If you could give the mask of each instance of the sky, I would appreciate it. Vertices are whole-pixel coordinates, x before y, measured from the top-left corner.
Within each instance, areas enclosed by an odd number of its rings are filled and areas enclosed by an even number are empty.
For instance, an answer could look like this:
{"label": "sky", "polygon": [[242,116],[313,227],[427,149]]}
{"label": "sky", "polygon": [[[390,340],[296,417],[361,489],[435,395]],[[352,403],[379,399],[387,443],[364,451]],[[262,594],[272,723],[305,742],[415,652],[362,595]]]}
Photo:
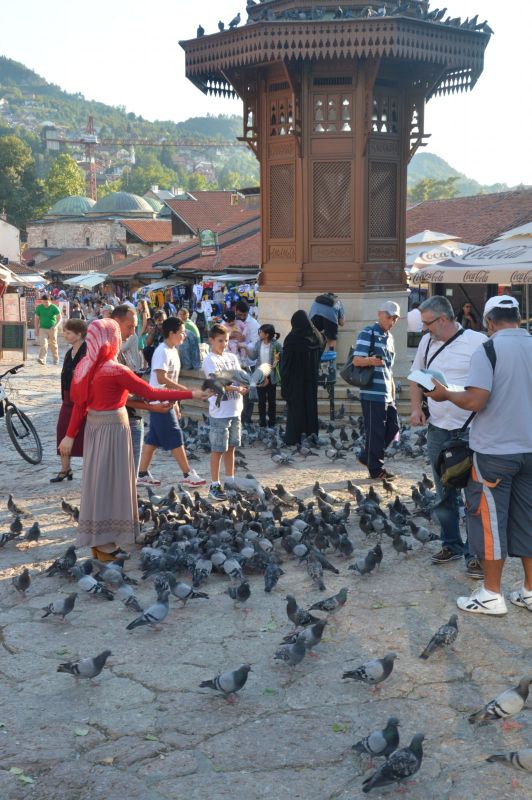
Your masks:
{"label": "sky", "polygon": [[[84,4],[69,0],[23,0],[23,14],[19,2],[2,0],[0,54],[25,64],[47,80],[70,92],[80,92],[87,98],[123,107],[148,119],[168,119],[180,121],[196,115],[242,113],[241,102],[205,96],[185,78],[184,52],[177,42],[195,37],[198,24],[202,24],[207,34],[216,32],[220,17],[227,23],[240,11],[245,21],[245,0],[154,0],[93,0]],[[457,170],[482,183],[532,184],[532,160],[531,156],[532,106],[530,102],[532,3],[528,0],[433,0],[430,8],[446,5],[451,16],[471,17],[478,13],[480,21],[487,19],[495,33],[487,47],[484,71],[472,92],[433,98],[426,107],[426,132],[433,134],[425,151],[439,155]]]}

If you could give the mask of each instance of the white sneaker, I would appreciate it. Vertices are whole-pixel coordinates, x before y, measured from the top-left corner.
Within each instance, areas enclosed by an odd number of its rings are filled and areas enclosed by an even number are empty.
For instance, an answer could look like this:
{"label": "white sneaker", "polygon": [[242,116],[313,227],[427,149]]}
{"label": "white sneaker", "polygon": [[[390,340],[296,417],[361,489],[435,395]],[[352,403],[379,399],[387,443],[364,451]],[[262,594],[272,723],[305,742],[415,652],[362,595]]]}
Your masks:
{"label": "white sneaker", "polygon": [[161,486],[161,481],[153,476],[151,474],[148,470],[146,475],[141,477],[139,474],[136,482],[137,486],[141,485],[156,486]]}
{"label": "white sneaker", "polygon": [[201,486],[206,484],[206,480],[199,476],[195,469],[191,469],[187,477],[182,479],[180,482],[181,486],[196,487]]}
{"label": "white sneaker", "polygon": [[457,598],[457,606],[462,610],[474,613],[499,616],[507,614],[507,608],[505,600],[502,594],[497,594],[485,589],[483,584],[468,597],[462,596]]}
{"label": "white sneaker", "polygon": [[508,598],[512,604],[517,606],[526,608],[532,612],[532,590],[528,590],[523,587],[522,586],[521,590],[513,591],[508,594]]}

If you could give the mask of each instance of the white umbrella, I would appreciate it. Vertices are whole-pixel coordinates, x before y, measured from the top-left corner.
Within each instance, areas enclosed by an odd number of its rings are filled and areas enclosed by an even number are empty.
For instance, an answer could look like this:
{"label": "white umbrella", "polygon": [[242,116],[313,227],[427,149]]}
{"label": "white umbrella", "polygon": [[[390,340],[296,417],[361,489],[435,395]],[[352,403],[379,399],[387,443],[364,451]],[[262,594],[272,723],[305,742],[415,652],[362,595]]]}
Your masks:
{"label": "white umbrella", "polygon": [[474,248],[461,257],[449,259],[437,264],[410,271],[410,280],[414,283],[454,283],[518,285],[532,283],[532,245],[521,240],[513,243],[508,240],[499,240],[483,247]]}
{"label": "white umbrella", "polygon": [[435,264],[448,259],[462,256],[471,250],[477,248],[477,245],[458,242],[454,242],[451,244],[441,244],[429,248],[425,247],[420,247],[406,251],[406,266],[418,269]]}
{"label": "white umbrella", "polygon": [[498,237],[498,240],[504,240],[514,238],[519,238],[532,237],[532,221],[504,232],[501,236]]}
{"label": "white umbrella", "polygon": [[406,244],[422,244],[435,243],[445,241],[452,241],[457,239],[460,237],[440,232],[434,231],[427,229],[411,236],[406,239]]}

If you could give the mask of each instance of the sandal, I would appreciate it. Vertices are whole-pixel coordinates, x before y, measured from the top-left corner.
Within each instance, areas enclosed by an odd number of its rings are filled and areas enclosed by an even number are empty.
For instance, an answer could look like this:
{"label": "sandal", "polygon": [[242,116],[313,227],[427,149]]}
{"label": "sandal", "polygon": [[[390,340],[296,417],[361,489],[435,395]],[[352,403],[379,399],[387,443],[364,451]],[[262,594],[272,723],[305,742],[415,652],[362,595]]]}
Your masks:
{"label": "sandal", "polygon": [[55,478],[50,479],[50,483],[56,483],[61,482],[66,479],[70,482],[73,478],[73,474],[71,469],[68,469],[66,472],[60,471]]}

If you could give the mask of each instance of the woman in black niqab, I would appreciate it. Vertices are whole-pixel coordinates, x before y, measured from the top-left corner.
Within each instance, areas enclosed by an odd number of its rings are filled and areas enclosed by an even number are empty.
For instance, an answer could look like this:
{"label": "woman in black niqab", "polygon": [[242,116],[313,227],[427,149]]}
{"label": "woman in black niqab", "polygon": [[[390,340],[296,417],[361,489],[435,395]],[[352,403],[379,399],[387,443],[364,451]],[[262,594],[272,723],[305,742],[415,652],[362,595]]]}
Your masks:
{"label": "woman in black niqab", "polygon": [[298,310],[291,318],[291,330],[284,340],[281,362],[281,394],[287,405],[287,420],[285,438],[285,445],[295,445],[300,443],[302,434],[308,435],[318,432],[318,411],[317,400],[319,364],[325,341],[313,324],[304,310]]}

